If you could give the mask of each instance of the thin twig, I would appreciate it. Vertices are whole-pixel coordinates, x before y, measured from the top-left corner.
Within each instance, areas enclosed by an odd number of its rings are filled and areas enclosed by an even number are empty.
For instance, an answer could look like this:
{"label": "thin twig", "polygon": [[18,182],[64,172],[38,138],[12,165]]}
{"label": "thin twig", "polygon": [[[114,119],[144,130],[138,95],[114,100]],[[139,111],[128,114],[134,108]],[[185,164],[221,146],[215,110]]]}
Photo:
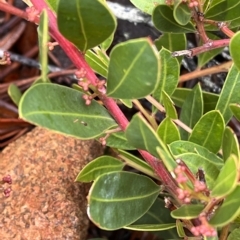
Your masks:
{"label": "thin twig", "polygon": [[156,122],[155,118],[152,117],[146,110],[138,100],[132,100],[135,105],[136,105],[139,110],[145,117],[149,122],[155,131],[158,127],[158,126]]}
{"label": "thin twig", "polygon": [[180,84],[182,82],[188,81],[195,78],[202,77],[204,76],[213,74],[223,72],[228,72],[232,64],[232,61],[229,61],[220,65],[209,68],[203,69],[204,70],[199,70],[199,69],[194,71],[180,76],[179,80]]}
{"label": "thin twig", "polygon": [[[161,112],[165,113],[166,112],[164,107],[157,101],[151,96],[150,95],[144,98],[148,99],[147,100]],[[185,124],[178,119],[172,119],[173,123],[174,122],[180,127],[189,133],[193,132],[192,131],[192,129],[190,128]]]}

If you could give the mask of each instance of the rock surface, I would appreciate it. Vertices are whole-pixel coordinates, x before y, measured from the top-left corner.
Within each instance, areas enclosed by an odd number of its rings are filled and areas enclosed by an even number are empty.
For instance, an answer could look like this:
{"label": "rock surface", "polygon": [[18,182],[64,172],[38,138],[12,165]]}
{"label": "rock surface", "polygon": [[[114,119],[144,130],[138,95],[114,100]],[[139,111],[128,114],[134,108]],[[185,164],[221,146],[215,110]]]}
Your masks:
{"label": "rock surface", "polygon": [[[0,153],[0,177],[10,174],[12,178],[11,192],[10,197],[6,198],[4,194],[0,194],[0,239],[3,240],[17,239],[22,240],[85,240],[88,226],[88,218],[86,214],[86,196],[89,185],[74,182],[78,173],[86,163],[103,153],[103,149],[100,144],[94,141],[82,141],[60,135],[37,127],[32,131],[11,144]],[[2,187],[7,188],[7,182]]]}

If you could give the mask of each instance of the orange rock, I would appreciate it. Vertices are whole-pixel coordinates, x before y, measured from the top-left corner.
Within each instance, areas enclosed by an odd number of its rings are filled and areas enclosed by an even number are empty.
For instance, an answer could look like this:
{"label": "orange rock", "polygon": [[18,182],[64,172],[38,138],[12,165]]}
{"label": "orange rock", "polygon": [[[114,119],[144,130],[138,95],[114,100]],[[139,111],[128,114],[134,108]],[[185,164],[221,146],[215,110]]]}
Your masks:
{"label": "orange rock", "polygon": [[[0,177],[7,175],[11,175],[12,181],[10,197],[6,198],[2,193],[0,197],[0,240],[20,239],[25,240],[85,240],[89,221],[86,212],[86,197],[89,186],[85,184],[73,182],[78,173],[86,163],[95,158],[103,153],[103,149],[100,144],[92,140],[84,141],[78,140],[60,135],[38,127],[11,144],[0,153]],[[2,187],[6,188],[9,184],[5,183]]]}

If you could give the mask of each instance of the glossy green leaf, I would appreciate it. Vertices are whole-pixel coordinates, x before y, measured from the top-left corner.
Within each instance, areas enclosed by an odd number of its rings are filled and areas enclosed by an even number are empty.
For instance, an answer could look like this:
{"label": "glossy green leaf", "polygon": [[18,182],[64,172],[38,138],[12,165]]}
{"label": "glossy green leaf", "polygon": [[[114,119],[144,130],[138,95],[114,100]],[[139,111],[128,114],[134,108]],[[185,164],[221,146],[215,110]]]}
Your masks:
{"label": "glossy green leaf", "polygon": [[118,229],[124,227],[133,223],[147,212],[156,199],[160,191],[160,187],[149,178],[145,176],[128,172],[112,172],[100,176],[93,184],[90,190],[90,193],[88,197],[89,205],[88,214],[91,220],[98,226],[103,229],[112,230]]}
{"label": "glossy green leaf", "polygon": [[124,167],[124,163],[117,159],[113,157],[109,156],[102,156],[93,160],[86,165],[80,172],[77,177],[75,181],[82,182],[90,182],[96,180],[96,178],[103,174],[115,171],[120,171]]}
{"label": "glossy green leaf", "polygon": [[235,118],[239,121],[240,121],[240,105],[237,103],[233,104],[230,104],[229,106]]}
{"label": "glossy green leaf", "polygon": [[235,134],[231,128],[230,127],[226,127],[224,132],[222,144],[223,159],[226,161],[231,154],[234,154],[238,159],[240,155],[239,152],[239,147],[238,140]]}
{"label": "glossy green leaf", "polygon": [[[159,38],[154,41],[156,42],[154,42],[158,50],[161,50],[162,48],[163,47],[171,52],[178,51],[185,49],[186,49],[186,45],[187,43],[185,34],[177,34],[163,33]],[[183,57],[177,57],[176,59],[178,60],[179,64],[180,64]]]}
{"label": "glossy green leaf", "polygon": [[106,66],[108,67],[109,65],[109,61],[110,61],[109,57],[103,49],[102,49],[98,46],[97,46],[93,48],[94,52],[96,53],[98,57],[105,65]]}
{"label": "glossy green leaf", "polygon": [[110,37],[115,30],[116,26],[116,20],[108,8],[105,2],[98,0],[73,0],[69,1],[63,0],[59,0],[57,14],[58,18],[58,27],[61,33],[79,49],[84,52],[100,44]]}
{"label": "glossy green leaf", "polygon": [[209,8],[206,12],[205,14],[205,18],[218,21],[231,21],[239,17],[239,12],[240,2],[235,0],[213,0]]}
{"label": "glossy green leaf", "polygon": [[161,231],[177,227],[175,223],[170,223],[168,224],[149,224],[133,225],[133,224],[126,227],[124,228],[126,229],[138,231]]}
{"label": "glossy green leaf", "polygon": [[85,58],[90,67],[97,73],[106,78],[107,76],[108,71],[108,67],[99,57],[98,55],[91,50],[87,50],[86,55],[85,53]]}
{"label": "glossy green leaf", "polygon": [[230,53],[233,61],[235,65],[239,72],[240,70],[240,54],[238,50],[239,49],[240,35],[240,30],[239,32],[235,33],[233,37],[231,38],[229,46]]}
{"label": "glossy green leaf", "polygon": [[106,145],[110,147],[119,149],[132,150],[136,149],[136,148],[130,145],[127,140],[125,136],[125,133],[123,132],[116,132],[118,133],[114,133],[110,134],[110,135],[106,140]]}
{"label": "glossy green leaf", "polygon": [[159,157],[159,160],[160,158],[169,172],[173,172],[176,167],[177,167],[177,163],[176,162],[173,158],[173,157],[166,146],[164,144],[162,140],[160,138],[161,146],[160,148],[159,145],[156,149],[158,153]]}
{"label": "glossy green leaf", "polygon": [[132,105],[132,100],[128,99],[119,99],[126,107],[131,108],[132,108],[133,104]]}
{"label": "glossy green leaf", "polygon": [[144,12],[148,13],[148,14],[152,15],[153,10],[156,5],[160,4],[164,4],[165,2],[165,0],[130,0],[130,2],[131,2],[138,8]]}
{"label": "glossy green leaf", "polygon": [[220,172],[220,173],[214,184],[214,186],[211,192],[211,197],[217,198],[221,198],[226,196],[230,194],[236,187],[239,176],[238,171],[238,160],[235,155],[231,155],[227,160]]}
{"label": "glossy green leaf", "polygon": [[154,231],[154,234],[158,234],[160,236],[165,239],[177,239],[177,235],[176,231],[164,231],[162,230],[164,225],[168,226],[164,224],[174,224],[174,226],[176,226],[175,219],[173,219],[170,215],[170,210],[165,207],[165,203],[163,199],[157,198],[156,200],[147,213],[146,213],[139,219],[135,222],[129,226],[125,227],[126,228],[134,227],[138,225],[140,229],[144,229],[145,224],[146,225],[156,227],[159,225],[159,229],[156,230],[158,231]]}
{"label": "glossy green leaf", "polygon": [[197,218],[204,208],[204,205],[196,204],[194,204],[189,205],[184,205],[177,209],[172,211],[171,214],[172,217],[176,219],[190,219]]}
{"label": "glossy green leaf", "polygon": [[[198,121],[202,116],[203,112],[203,98],[201,88],[199,84],[198,84],[194,87],[193,91],[190,92],[182,106],[180,117],[180,120],[184,123],[191,128],[193,128]],[[189,135],[190,134],[183,129],[181,127],[180,130],[181,137],[183,140],[187,140]]]}
{"label": "glossy green leaf", "polygon": [[221,146],[223,134],[225,127],[224,119],[223,118],[219,111],[215,110],[209,112],[202,116],[202,117],[197,123],[193,129],[188,141],[196,143],[210,150],[211,152],[216,153],[218,152]]}
{"label": "glossy green leaf", "polygon": [[40,17],[40,23],[38,29],[39,50],[39,57],[41,69],[41,78],[42,82],[50,82],[47,75],[49,71],[48,66],[48,44],[49,40],[48,29],[48,17],[46,9],[45,11],[44,9]]}
{"label": "glossy green leaf", "polygon": [[173,171],[174,168],[175,170],[176,164],[165,144],[163,142],[154,131],[152,128],[142,116],[141,114],[135,114],[131,120],[126,130],[126,137],[129,143],[139,149],[146,150],[150,153],[163,161],[166,167],[169,171]]}
{"label": "glossy green leaf", "polygon": [[[223,51],[223,48],[215,48],[217,49],[210,50],[198,55],[198,67],[200,68],[202,67],[212,59],[216,56]],[[207,35],[210,39],[215,40],[219,40],[220,38],[215,35],[211,33],[207,33]],[[201,42],[200,44],[202,45],[203,43]]]}
{"label": "glossy green leaf", "polygon": [[157,198],[154,203],[148,211],[140,218],[135,222],[134,221],[133,225],[138,224],[136,225],[147,224],[158,224],[171,223],[175,223],[175,219],[172,218],[170,214],[170,210],[165,207],[165,203],[163,199],[159,198]]}
{"label": "glossy green leaf", "polygon": [[16,85],[13,83],[9,85],[8,90],[8,94],[14,103],[18,106],[21,98],[22,96],[22,94],[20,90],[17,85]]}
{"label": "glossy green leaf", "polygon": [[206,148],[197,144],[188,141],[184,141],[180,140],[182,141],[176,141],[170,144],[169,147],[170,150],[175,159],[180,158],[181,155],[187,153],[195,153],[201,156],[210,162],[218,167],[218,169],[221,169],[224,163],[222,159],[220,158],[215,154],[211,152]]}
{"label": "glossy green leaf", "polygon": [[164,107],[166,112],[166,116],[172,119],[177,119],[178,117],[177,112],[174,105],[173,101],[171,99],[165,91],[163,91],[162,94],[162,99]]}
{"label": "glossy green leaf", "polygon": [[188,4],[187,2],[183,2],[182,0],[176,0],[174,3],[174,9],[173,14],[174,18],[178,24],[182,25],[186,25],[190,21],[191,17],[191,13],[189,9]]}
{"label": "glossy green leaf", "polygon": [[126,130],[125,134],[128,141],[132,146],[134,146],[139,149],[146,150],[155,156],[158,157],[158,152],[157,154],[156,148],[157,146],[161,146],[160,141],[157,135],[152,128],[143,117],[140,113],[134,115],[129,124]]}
{"label": "glossy green leaf", "polygon": [[230,109],[229,104],[233,103],[237,103],[240,102],[240,93],[239,95],[240,89],[240,73],[236,67],[237,66],[233,65],[228,73],[226,80],[225,79],[224,85],[220,94],[219,99],[216,106],[216,110],[219,110],[223,116],[226,123],[231,119],[232,115],[232,113]]}
{"label": "glossy green leaf", "polygon": [[165,91],[170,97],[172,93],[173,93],[177,86],[178,82],[179,75],[180,69],[179,64],[176,58],[173,58],[170,51],[164,48],[162,48],[159,53],[160,60],[161,64],[160,71],[160,80],[157,86],[157,87],[153,93],[153,97],[157,100],[161,102],[162,100],[162,92]]}
{"label": "glossy green leaf", "polygon": [[238,229],[234,229],[229,235],[227,239],[228,240],[235,240],[240,239],[240,228],[236,228]]}
{"label": "glossy green leaf", "polygon": [[176,226],[178,234],[179,237],[183,238],[187,235],[186,234],[184,230],[183,224],[185,224],[179,219],[177,219],[176,222]]}
{"label": "glossy green leaf", "polygon": [[92,102],[90,106],[86,106],[85,101],[82,97],[82,93],[76,90],[55,84],[45,83],[40,83],[33,86],[24,93],[19,105],[19,111],[20,117],[32,123],[64,134],[82,139],[86,139],[95,138],[103,133],[108,129],[117,126],[116,122],[112,118],[104,107],[94,100]]}
{"label": "glossy green leaf", "polygon": [[158,135],[162,140],[165,144],[169,144],[175,141],[180,140],[180,135],[179,131],[177,127],[169,117],[167,117],[162,121],[157,130],[157,133]]}
{"label": "glossy green leaf", "polygon": [[172,33],[184,33],[195,32],[195,30],[194,26],[190,22],[183,26],[177,23],[178,22],[174,19],[173,12],[172,8],[164,4],[160,4],[154,8],[152,18],[154,24],[157,29],[163,32]]}
{"label": "glossy green leaf", "polygon": [[210,160],[202,156],[197,153],[186,153],[178,156],[179,160],[180,159],[187,165],[194,175],[198,172],[198,169],[203,169],[205,176],[206,182],[208,187],[211,189],[214,187],[215,181],[217,178],[219,174],[219,170],[217,166]]}
{"label": "glossy green leaf", "polygon": [[158,54],[151,44],[148,38],[142,38],[135,40],[131,40],[121,43],[114,47],[110,55],[110,59],[107,82],[107,95],[114,98],[127,99],[142,98],[152,93],[158,84],[160,71],[160,64]]}
{"label": "glossy green leaf", "polygon": [[240,206],[239,202],[240,190],[240,186],[237,186],[233,192],[225,198],[225,199],[223,203],[216,211],[214,215],[210,221],[210,224],[216,227],[221,227],[225,226],[229,223],[233,221],[239,214],[240,216]]}
{"label": "glossy green leaf", "polygon": [[[207,92],[202,91],[204,104],[204,113],[208,112],[209,111],[214,110],[219,97],[219,96],[220,95]],[[193,91],[192,89],[182,88],[177,88],[172,95],[171,98],[178,107],[182,107],[183,103],[185,102],[187,97],[189,94],[189,93]]]}
{"label": "glossy green leaf", "polygon": [[110,47],[112,43],[114,38],[114,34],[113,34],[109,36],[105,41],[100,44],[101,49],[105,51],[107,51],[109,47]]}
{"label": "glossy green leaf", "polygon": [[133,155],[128,152],[118,149],[119,155],[118,153],[118,157],[125,161],[125,163],[129,166],[134,167],[132,168],[136,169],[141,172],[151,177],[158,179],[154,171],[149,165],[148,163],[137,157]]}
{"label": "glossy green leaf", "polygon": [[54,11],[56,14],[57,10],[58,2],[60,0],[46,0],[47,5],[48,4],[52,11]]}

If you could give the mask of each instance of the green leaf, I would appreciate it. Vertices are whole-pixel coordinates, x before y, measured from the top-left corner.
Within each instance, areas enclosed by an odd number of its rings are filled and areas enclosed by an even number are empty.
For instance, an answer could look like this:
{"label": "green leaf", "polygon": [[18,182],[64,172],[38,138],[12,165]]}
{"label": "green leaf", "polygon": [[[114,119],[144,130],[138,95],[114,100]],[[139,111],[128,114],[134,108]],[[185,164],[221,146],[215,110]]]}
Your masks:
{"label": "green leaf", "polygon": [[130,0],[130,2],[131,2],[138,8],[144,12],[148,13],[148,14],[152,15],[153,10],[156,5],[160,4],[164,4],[165,2],[165,0]]}
{"label": "green leaf", "polygon": [[119,132],[115,133],[112,133],[106,140],[106,145],[110,147],[119,149],[132,150],[136,149],[136,148],[130,145],[127,140],[125,136],[125,133],[123,132]]}
{"label": "green leaf", "polygon": [[172,119],[177,119],[178,117],[176,109],[175,109],[173,101],[171,99],[165,91],[163,91],[162,94],[162,98],[164,107],[166,112],[166,116]]}
{"label": "green leaf", "polygon": [[54,10],[55,14],[57,11],[58,1],[60,0],[46,0],[47,3],[53,12]]}
{"label": "green leaf", "polygon": [[115,18],[108,8],[105,2],[98,0],[73,0],[69,1],[63,0],[59,0],[57,14],[58,18],[58,27],[61,33],[79,49],[84,52],[100,44],[113,34],[116,28],[116,20]]}
{"label": "green leaf", "polygon": [[236,103],[240,102],[240,93],[239,95],[240,89],[240,73],[236,67],[237,66],[233,65],[228,73],[226,80],[225,79],[224,85],[220,94],[219,99],[216,106],[216,110],[219,110],[223,116],[226,124],[232,117],[232,113],[229,107],[229,104],[232,103]]}
{"label": "green leaf", "polygon": [[45,83],[40,83],[33,86],[25,92],[20,102],[19,107],[20,117],[34,124],[71,136],[83,139],[95,138],[103,133],[108,129],[117,126],[115,122],[104,107],[94,100],[92,101],[91,106],[87,106],[84,99],[82,97],[82,93],[76,90],[55,84]]}
{"label": "green leaf", "polygon": [[189,10],[188,3],[184,2],[181,0],[176,0],[174,3],[174,9],[173,14],[174,18],[178,24],[182,25],[186,25],[190,21],[191,17],[191,12]]}
{"label": "green leaf", "polygon": [[152,18],[154,24],[157,29],[162,32],[173,33],[184,33],[195,32],[195,29],[192,23],[188,23],[184,26],[181,25],[177,23],[173,16],[173,10],[168,6],[164,4],[160,4],[154,8]]}
{"label": "green leaf", "polygon": [[201,117],[201,118],[195,126],[189,138],[189,141],[192,142],[196,143],[210,150],[211,152],[216,153],[218,152],[221,146],[223,134],[225,127],[224,119],[223,118],[219,111],[215,110],[214,110],[207,113]]}
{"label": "green leaf", "polygon": [[240,54],[238,50],[239,49],[240,35],[240,31],[236,33],[235,33],[233,37],[231,38],[229,46],[230,53],[233,61],[235,65],[239,72],[240,70]]}
{"label": "green leaf", "polygon": [[[158,50],[161,50],[162,48],[163,47],[167,49],[171,52],[178,51],[185,49],[186,49],[186,45],[187,43],[185,34],[177,34],[163,33],[159,38],[154,41],[156,42],[154,42]],[[176,59],[178,60],[179,64],[180,64],[183,57],[177,57]]]}
{"label": "green leaf", "polygon": [[107,82],[107,95],[114,98],[129,99],[142,98],[152,93],[158,84],[160,71],[160,65],[157,52],[155,50],[152,46],[150,40],[146,38],[140,39],[127,41],[118,45],[114,47],[110,55],[110,59],[108,75]]}
{"label": "green leaf", "polygon": [[[198,68],[201,68],[212,59],[217,55],[222,52],[223,48],[218,48],[216,49],[210,50],[198,55]],[[220,38],[213,34],[208,32],[207,35],[210,39],[215,40],[221,39]],[[202,42],[199,44],[203,44]]]}
{"label": "green leaf", "polygon": [[139,149],[147,150],[149,152],[158,158],[158,154],[156,150],[156,147],[161,145],[160,141],[157,135],[150,126],[140,113],[134,115],[129,124],[126,130],[125,134],[128,141],[131,145]]}
{"label": "green leaf", "polygon": [[[219,97],[219,96],[220,95],[207,92],[202,91],[204,104],[204,113],[208,112],[209,111],[214,110]],[[185,102],[187,97],[189,94],[189,93],[193,91],[192,89],[182,88],[177,88],[172,95],[171,98],[178,107],[182,107],[183,103]]]}
{"label": "green leaf", "polygon": [[214,184],[214,186],[211,192],[211,197],[213,197],[217,199],[220,198],[222,198],[230,194],[236,187],[238,180],[239,176],[238,171],[238,160],[235,155],[231,155],[227,160],[220,172],[220,173]]}
{"label": "green leaf", "polygon": [[14,103],[18,106],[21,98],[22,96],[22,94],[20,90],[17,85],[16,85],[13,83],[11,83],[8,88],[8,94]]}
{"label": "green leaf", "polygon": [[85,55],[85,59],[91,68],[97,73],[106,78],[107,76],[108,70],[108,66],[102,61],[98,55],[91,50],[87,50],[86,54]]}
{"label": "green leaf", "polygon": [[173,219],[170,215],[170,210],[165,207],[165,203],[162,199],[158,198],[156,200],[147,213],[146,213],[139,219],[135,222],[129,226],[125,227],[126,228],[131,229],[132,225],[133,226],[133,230],[137,224],[138,226],[138,230],[143,230],[146,225],[147,225],[154,228],[159,228],[153,233],[155,234],[159,234],[162,238],[167,239],[171,238],[173,239],[177,239],[177,235],[176,231],[163,231],[166,226],[172,226],[170,225],[165,225],[168,224],[174,224],[174,226],[176,226],[175,219]]}
{"label": "green leaf", "polygon": [[237,103],[234,104],[233,102],[233,104],[229,104],[229,106],[231,110],[231,111],[236,119],[239,121],[240,121],[240,105]]}
{"label": "green leaf", "polygon": [[240,155],[239,153],[239,149],[238,140],[235,134],[231,128],[230,127],[226,127],[224,132],[222,144],[223,159],[226,161],[231,154],[234,154],[238,159]]}
{"label": "green leaf", "polygon": [[175,141],[169,145],[169,148],[171,152],[175,159],[180,158],[181,155],[187,153],[196,153],[201,156],[208,160],[210,162],[218,167],[218,169],[221,169],[223,165],[223,160],[220,158],[215,154],[211,152],[206,148],[194,143],[187,141]]}
{"label": "green leaf", "polygon": [[175,141],[180,140],[180,135],[179,131],[177,127],[169,117],[167,117],[162,121],[157,130],[157,133],[158,135],[162,140],[165,144],[169,144]]}
{"label": "green leaf", "polygon": [[176,168],[176,163],[169,152],[169,151],[166,146],[163,142],[153,130],[146,120],[142,117],[140,113],[139,114],[135,114],[131,120],[126,130],[126,137],[129,143],[139,149],[147,150],[148,152],[152,154],[156,157],[161,159],[164,163],[166,167],[169,171],[174,171],[172,170]]}
{"label": "green leaf", "polygon": [[148,163],[133,155],[125,151],[118,149],[119,155],[118,153],[118,157],[125,161],[125,163],[129,166],[134,167],[132,168],[136,169],[141,172],[153,178],[158,179],[156,176],[155,172],[153,170],[149,165]]}
{"label": "green leaf", "polygon": [[171,214],[172,217],[176,219],[185,219],[189,220],[195,218],[197,218],[204,208],[204,206],[199,204],[194,204],[189,205],[184,205],[177,209],[172,211]]}
{"label": "green leaf", "polygon": [[157,86],[157,87],[153,93],[153,97],[157,100],[161,102],[162,100],[162,92],[165,91],[170,97],[172,93],[173,93],[177,86],[178,82],[179,75],[180,69],[179,64],[176,58],[173,58],[170,51],[166,49],[162,48],[159,53],[161,65],[160,67],[160,71],[161,75],[160,76],[160,80]]}
{"label": "green leaf", "polygon": [[211,219],[209,223],[214,226],[217,227],[221,227],[225,226],[229,223],[233,221],[240,213],[240,206],[239,202],[240,190],[240,186],[238,185],[233,192],[229,195],[228,195],[223,203],[216,211],[214,215]]}
{"label": "green leaf", "polygon": [[105,41],[100,44],[101,49],[105,51],[107,51],[109,47],[110,47],[112,43],[114,38],[114,34],[113,34],[109,36]]}
{"label": "green leaf", "polygon": [[126,107],[131,108],[132,108],[133,104],[132,105],[132,100],[126,99],[119,99],[121,103],[125,105]]}
{"label": "green leaf", "polygon": [[205,18],[218,21],[231,21],[239,17],[239,12],[240,2],[235,0],[220,0],[222,1],[217,0],[213,0],[209,8],[204,15],[205,15]]}
{"label": "green leaf", "polygon": [[[194,88],[192,92],[190,92],[185,101],[183,104],[181,111],[180,118],[181,121],[191,128],[193,128],[198,121],[202,116],[203,112],[203,98],[201,88],[199,84],[197,84]],[[183,140],[187,140],[189,135],[190,134],[183,129],[181,127],[180,130],[181,137]]]}
{"label": "green leaf", "polygon": [[44,9],[40,17],[40,23],[38,29],[39,50],[39,55],[41,70],[41,77],[42,82],[50,82],[47,75],[49,71],[48,66],[48,44],[49,40],[48,29],[48,17],[46,9],[45,11]]}
{"label": "green leaf", "polygon": [[88,197],[89,205],[88,214],[91,220],[98,226],[103,229],[110,230],[118,229],[126,226],[134,222],[146,213],[154,202],[160,191],[160,187],[149,178],[145,176],[128,172],[112,172],[100,176],[93,184],[90,190],[90,194]]}
{"label": "green leaf", "polygon": [[154,203],[148,211],[140,218],[135,222],[134,221],[133,225],[152,224],[160,224],[171,223],[175,223],[175,219],[172,218],[170,214],[170,210],[165,207],[165,203],[163,199],[157,198]]}
{"label": "green leaf", "polygon": [[189,168],[193,174],[196,174],[197,173],[199,169],[203,169],[205,173],[205,177],[207,184],[207,185],[211,190],[214,186],[216,178],[217,179],[219,172],[219,170],[217,166],[210,160],[202,156],[197,153],[186,153],[178,156],[178,158],[182,160]]}
{"label": "green leaf", "polygon": [[170,223],[168,224],[145,224],[137,225],[133,224],[129,226],[123,228],[137,231],[161,231],[177,227],[175,223]]}
{"label": "green leaf", "polygon": [[98,57],[103,63],[104,65],[105,63],[105,67],[106,65],[108,69],[110,59],[109,58],[109,57],[104,50],[103,50],[98,46],[97,46],[93,48],[94,52],[96,53]]}
{"label": "green leaf", "polygon": [[229,235],[227,239],[228,240],[235,240],[240,239],[240,228],[236,228],[238,229],[234,229]]}
{"label": "green leaf", "polygon": [[119,160],[113,157],[109,156],[102,156],[93,160],[84,167],[80,172],[77,177],[75,181],[82,182],[90,182],[96,180],[96,178],[103,174],[115,171],[121,171],[124,166],[124,164]]}
{"label": "green leaf", "polygon": [[179,237],[184,238],[186,236],[183,225],[184,223],[179,219],[177,219],[176,222],[176,226],[178,234]]}

